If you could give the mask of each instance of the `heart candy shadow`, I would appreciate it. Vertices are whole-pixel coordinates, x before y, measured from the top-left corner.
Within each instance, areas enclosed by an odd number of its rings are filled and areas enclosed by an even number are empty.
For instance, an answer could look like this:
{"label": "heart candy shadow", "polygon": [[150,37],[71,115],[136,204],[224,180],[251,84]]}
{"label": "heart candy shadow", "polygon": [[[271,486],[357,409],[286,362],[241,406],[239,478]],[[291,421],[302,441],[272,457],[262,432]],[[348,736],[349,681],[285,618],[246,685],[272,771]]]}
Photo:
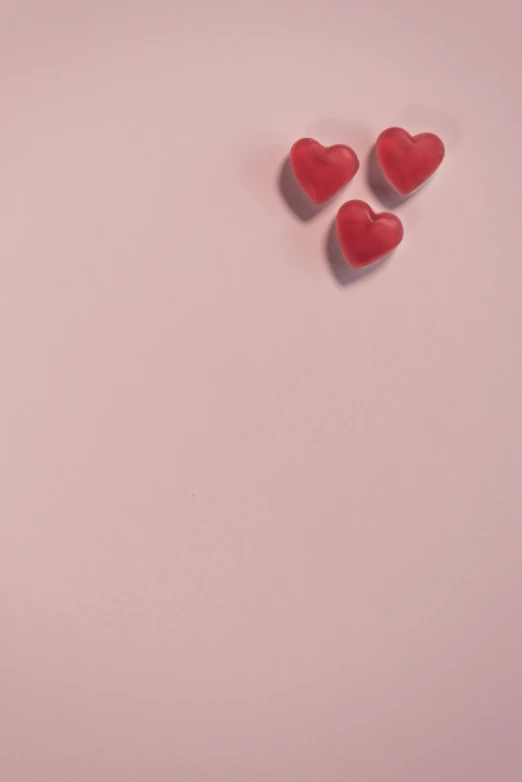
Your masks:
{"label": "heart candy shadow", "polygon": [[366,168],[366,181],[369,188],[377,200],[388,210],[396,210],[405,204],[423,188],[428,182],[423,183],[418,189],[407,195],[401,195],[394,190],[387,180],[383,172],[378,158],[376,145],[374,145],[371,150],[368,156]]}
{"label": "heart candy shadow", "polygon": [[301,221],[306,222],[310,220],[322,211],[329,202],[319,205],[314,204],[302,190],[294,175],[291,164],[289,155],[287,155],[280,168],[278,178],[278,187],[282,197],[290,209]]}

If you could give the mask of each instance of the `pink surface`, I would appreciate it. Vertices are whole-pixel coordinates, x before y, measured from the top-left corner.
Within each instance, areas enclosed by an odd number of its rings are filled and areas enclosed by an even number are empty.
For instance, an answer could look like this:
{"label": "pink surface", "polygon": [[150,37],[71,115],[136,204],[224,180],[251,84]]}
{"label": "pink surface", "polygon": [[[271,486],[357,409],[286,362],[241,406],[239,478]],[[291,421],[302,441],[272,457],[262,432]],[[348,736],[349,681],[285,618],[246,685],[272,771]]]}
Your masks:
{"label": "pink surface", "polygon": [[[521,475],[522,389],[521,102],[513,80],[521,65],[518,3],[399,2],[187,0],[0,0],[0,248],[0,779],[4,782],[519,782],[522,777]],[[407,231],[400,249],[380,269],[355,274],[340,260],[331,227],[342,197],[312,215],[296,204],[284,162],[293,141],[303,136],[354,146],[362,166],[346,197],[367,200],[377,211],[396,209]],[[393,125],[440,134],[448,154],[435,178],[410,200],[394,200],[382,189],[371,150],[379,131]]]}

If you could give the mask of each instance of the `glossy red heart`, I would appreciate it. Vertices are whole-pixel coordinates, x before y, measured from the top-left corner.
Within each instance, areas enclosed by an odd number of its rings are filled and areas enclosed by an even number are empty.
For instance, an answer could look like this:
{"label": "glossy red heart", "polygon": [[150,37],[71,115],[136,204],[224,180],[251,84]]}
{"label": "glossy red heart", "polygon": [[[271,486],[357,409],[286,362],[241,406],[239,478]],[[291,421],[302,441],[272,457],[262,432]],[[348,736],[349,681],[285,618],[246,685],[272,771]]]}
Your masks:
{"label": "glossy red heart", "polygon": [[339,209],[336,220],[337,235],[341,249],[346,260],[353,268],[361,268],[384,257],[399,245],[402,240],[404,232],[402,224],[398,217],[390,213],[384,213],[376,214],[367,203],[359,200],[352,200],[343,204]]}
{"label": "glossy red heart", "polygon": [[402,195],[408,195],[422,185],[436,170],[440,166],[445,155],[444,145],[439,137],[431,133],[422,133],[413,137],[403,129],[393,127],[385,130],[379,135],[376,145],[377,156],[383,172],[387,180],[396,191]]}
{"label": "glossy red heart", "polygon": [[359,161],[354,151],[349,147],[341,144],[325,147],[313,139],[309,138],[303,138],[294,143],[290,152],[290,160],[293,172],[297,181],[310,200],[317,205],[323,204],[329,200],[353,179],[359,168]]}

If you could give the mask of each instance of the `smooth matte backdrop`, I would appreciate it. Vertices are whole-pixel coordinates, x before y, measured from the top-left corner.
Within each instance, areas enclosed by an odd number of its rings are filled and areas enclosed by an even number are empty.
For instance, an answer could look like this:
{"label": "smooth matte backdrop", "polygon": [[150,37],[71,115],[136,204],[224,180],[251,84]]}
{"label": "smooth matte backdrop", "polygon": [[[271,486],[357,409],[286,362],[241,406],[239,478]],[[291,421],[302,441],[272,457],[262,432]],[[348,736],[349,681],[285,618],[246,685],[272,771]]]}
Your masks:
{"label": "smooth matte backdrop", "polygon": [[[522,778],[522,253],[520,9],[516,2],[321,0],[0,0],[0,778],[2,782],[519,782]],[[408,201],[397,200],[381,185],[371,152],[380,130],[396,125],[442,135],[448,155],[435,179]],[[365,198],[376,210],[392,208],[405,223],[405,241],[389,261],[363,274],[351,274],[340,258],[331,225],[344,198]],[[361,158],[361,172],[339,198],[315,215],[299,201],[285,162],[292,142],[308,134],[325,143],[348,142]]]}

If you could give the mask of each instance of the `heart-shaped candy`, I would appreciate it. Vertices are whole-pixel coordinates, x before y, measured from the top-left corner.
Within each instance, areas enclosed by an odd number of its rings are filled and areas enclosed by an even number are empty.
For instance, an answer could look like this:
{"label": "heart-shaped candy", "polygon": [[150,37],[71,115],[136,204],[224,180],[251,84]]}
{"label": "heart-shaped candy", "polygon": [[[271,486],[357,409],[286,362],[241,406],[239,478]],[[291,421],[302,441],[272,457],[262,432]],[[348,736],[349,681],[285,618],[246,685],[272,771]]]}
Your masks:
{"label": "heart-shaped candy", "polygon": [[431,133],[422,133],[413,137],[401,128],[392,127],[385,130],[379,135],[376,144],[377,156],[383,172],[390,185],[401,195],[408,195],[422,185],[436,170],[440,166],[445,154],[445,149],[443,143],[439,137]]}
{"label": "heart-shaped candy", "polygon": [[310,138],[304,138],[295,142],[290,151],[290,160],[293,172],[297,181],[310,200],[317,205],[323,204],[329,200],[353,179],[359,168],[359,161],[356,154],[350,147],[340,144],[327,147]]}
{"label": "heart-shaped candy", "polygon": [[354,268],[361,268],[384,257],[399,245],[402,240],[404,232],[402,224],[398,217],[390,213],[384,213],[376,214],[367,203],[359,200],[352,200],[343,204],[339,209],[336,220],[337,233],[341,249],[347,262]]}

